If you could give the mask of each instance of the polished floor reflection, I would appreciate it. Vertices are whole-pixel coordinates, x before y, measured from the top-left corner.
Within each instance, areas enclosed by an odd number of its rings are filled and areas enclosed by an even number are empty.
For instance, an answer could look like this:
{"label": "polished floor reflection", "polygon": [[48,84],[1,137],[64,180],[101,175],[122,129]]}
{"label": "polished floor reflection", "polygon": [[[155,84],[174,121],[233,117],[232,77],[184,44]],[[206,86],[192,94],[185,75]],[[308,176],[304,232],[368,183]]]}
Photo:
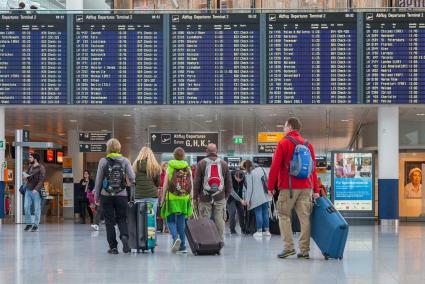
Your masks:
{"label": "polished floor reflection", "polygon": [[269,239],[256,240],[251,237],[226,235],[226,245],[221,256],[213,256],[173,255],[169,248],[169,235],[158,235],[158,245],[155,254],[127,255],[121,253],[117,256],[108,255],[104,228],[101,232],[92,232],[87,225],[60,224],[56,225],[42,225],[38,233],[23,232],[23,225],[0,225],[0,284],[17,283],[73,283],[203,283],[322,283],[425,283],[425,226],[418,224],[400,226],[398,232],[375,226],[352,226],[343,261],[324,260],[316,245],[312,245],[311,260],[299,260],[295,258],[284,260],[277,259],[276,254],[283,247],[279,237],[275,236]]}

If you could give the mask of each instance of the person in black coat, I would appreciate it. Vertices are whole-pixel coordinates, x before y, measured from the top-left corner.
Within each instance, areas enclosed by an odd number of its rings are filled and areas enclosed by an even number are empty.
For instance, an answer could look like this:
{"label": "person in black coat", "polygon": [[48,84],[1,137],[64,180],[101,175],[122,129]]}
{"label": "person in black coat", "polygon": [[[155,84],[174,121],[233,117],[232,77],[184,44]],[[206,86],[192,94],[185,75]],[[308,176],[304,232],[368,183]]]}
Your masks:
{"label": "person in black coat", "polygon": [[245,217],[244,210],[245,202],[242,200],[244,184],[245,177],[243,171],[237,170],[232,173],[232,178],[233,190],[227,201],[227,205],[230,222],[230,228],[231,234],[237,234],[236,229],[236,212],[238,215],[239,223],[243,234],[245,231]]}
{"label": "person in black coat", "polygon": [[91,177],[90,172],[86,169],[83,174],[83,178],[80,182],[78,188],[78,205],[80,209],[81,217],[81,223],[85,225],[86,214],[87,210],[90,217],[90,221],[92,225],[93,223],[93,213],[90,207],[90,205],[89,201],[87,197],[87,192],[92,192],[94,189],[94,181]]}

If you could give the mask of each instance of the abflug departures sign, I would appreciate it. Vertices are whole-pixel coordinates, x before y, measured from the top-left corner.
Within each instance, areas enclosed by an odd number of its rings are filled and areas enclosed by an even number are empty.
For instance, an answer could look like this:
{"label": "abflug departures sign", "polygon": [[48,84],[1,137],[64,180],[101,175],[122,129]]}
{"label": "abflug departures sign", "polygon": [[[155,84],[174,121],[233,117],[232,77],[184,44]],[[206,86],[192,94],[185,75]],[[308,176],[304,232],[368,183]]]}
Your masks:
{"label": "abflug departures sign", "polygon": [[30,104],[34,105],[59,104],[67,104],[67,28],[66,15],[43,14],[20,15],[8,14],[0,16],[0,104]]}
{"label": "abflug departures sign", "polygon": [[207,145],[210,143],[215,143],[217,146],[219,138],[218,133],[211,132],[207,133],[179,133],[164,132],[160,133],[150,133],[150,142],[152,150],[157,153],[169,153],[173,152],[176,147],[181,147],[188,153],[205,153]]}
{"label": "abflug departures sign", "polygon": [[268,103],[273,104],[346,104],[357,103],[358,99],[357,90],[357,13],[290,13],[278,14],[267,14],[267,67],[266,71],[267,77]]}
{"label": "abflug departures sign", "polygon": [[421,12],[395,13],[370,13],[364,13],[364,65],[365,71],[364,73],[365,103],[376,104],[404,104],[425,103],[425,57],[425,14]]}
{"label": "abflug departures sign", "polygon": [[74,104],[109,104],[152,105],[163,104],[163,70],[164,60],[163,51],[164,47],[163,40],[163,16],[159,14],[124,14],[112,15],[108,14],[98,15],[74,15],[74,87],[75,93]]}

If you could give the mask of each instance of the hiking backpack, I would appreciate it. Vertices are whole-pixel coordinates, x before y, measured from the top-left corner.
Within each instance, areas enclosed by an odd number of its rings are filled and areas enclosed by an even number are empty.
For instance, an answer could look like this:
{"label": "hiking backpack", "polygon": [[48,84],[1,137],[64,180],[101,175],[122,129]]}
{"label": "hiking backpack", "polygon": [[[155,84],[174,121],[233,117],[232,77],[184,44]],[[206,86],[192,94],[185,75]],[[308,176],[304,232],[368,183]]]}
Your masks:
{"label": "hiking backpack", "polygon": [[289,175],[294,177],[298,179],[304,179],[308,178],[312,172],[313,168],[313,160],[310,151],[308,147],[309,144],[307,140],[305,140],[304,144],[299,143],[297,140],[290,136],[286,136],[286,138],[296,145],[293,154],[289,167]]}
{"label": "hiking backpack", "polygon": [[106,182],[106,186],[104,188],[106,191],[112,195],[114,195],[122,191],[126,188],[126,181],[125,176],[126,178],[125,170],[123,167],[122,163],[111,158],[107,158],[107,165],[104,171],[104,178]]}
{"label": "hiking backpack", "polygon": [[190,194],[192,189],[192,185],[191,172],[189,167],[187,167],[183,169],[174,169],[170,185],[169,186],[169,191],[174,194],[180,196]]}
{"label": "hiking backpack", "polygon": [[224,187],[224,180],[222,170],[221,161],[218,157],[216,160],[208,159],[210,158],[205,158],[206,163],[206,167],[205,172],[203,183],[203,188],[206,193],[214,195],[223,191]]}

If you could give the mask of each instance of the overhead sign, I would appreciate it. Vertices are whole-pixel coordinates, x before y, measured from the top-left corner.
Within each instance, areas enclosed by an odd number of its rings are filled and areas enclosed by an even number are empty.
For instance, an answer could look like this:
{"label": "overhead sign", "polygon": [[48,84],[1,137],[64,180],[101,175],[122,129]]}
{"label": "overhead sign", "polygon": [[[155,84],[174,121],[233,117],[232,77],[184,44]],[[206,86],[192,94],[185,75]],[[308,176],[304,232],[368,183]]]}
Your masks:
{"label": "overhead sign", "polygon": [[214,132],[203,132],[197,133],[193,132],[187,133],[156,132],[150,134],[150,144],[153,151],[159,153],[169,153],[173,152],[176,147],[181,147],[188,153],[204,153],[208,144],[213,143],[218,146],[218,133]]}
{"label": "overhead sign", "polygon": [[244,142],[244,136],[233,136],[233,140],[232,138],[234,144],[243,144]]}
{"label": "overhead sign", "polygon": [[79,145],[80,149],[80,152],[106,152],[106,144],[81,144]]}
{"label": "overhead sign", "polygon": [[425,6],[425,1],[411,0],[398,0],[398,5],[399,7],[412,8],[424,8]]}
{"label": "overhead sign", "polygon": [[277,145],[275,144],[262,144],[258,145],[258,153],[264,154],[268,153],[269,154],[273,154],[275,152]]}
{"label": "overhead sign", "polygon": [[284,136],[283,132],[259,132],[257,136],[257,142],[260,143],[277,143],[281,140],[282,140]]}
{"label": "overhead sign", "polygon": [[111,133],[109,132],[98,131],[94,132],[80,132],[79,135],[79,140],[83,142],[107,142],[110,138],[111,140]]}
{"label": "overhead sign", "polygon": [[257,156],[253,158],[253,162],[258,165],[258,166],[267,168],[271,167],[272,161],[272,157],[270,156]]}
{"label": "overhead sign", "polygon": [[29,130],[23,130],[23,142],[29,142],[30,140],[30,134]]}

